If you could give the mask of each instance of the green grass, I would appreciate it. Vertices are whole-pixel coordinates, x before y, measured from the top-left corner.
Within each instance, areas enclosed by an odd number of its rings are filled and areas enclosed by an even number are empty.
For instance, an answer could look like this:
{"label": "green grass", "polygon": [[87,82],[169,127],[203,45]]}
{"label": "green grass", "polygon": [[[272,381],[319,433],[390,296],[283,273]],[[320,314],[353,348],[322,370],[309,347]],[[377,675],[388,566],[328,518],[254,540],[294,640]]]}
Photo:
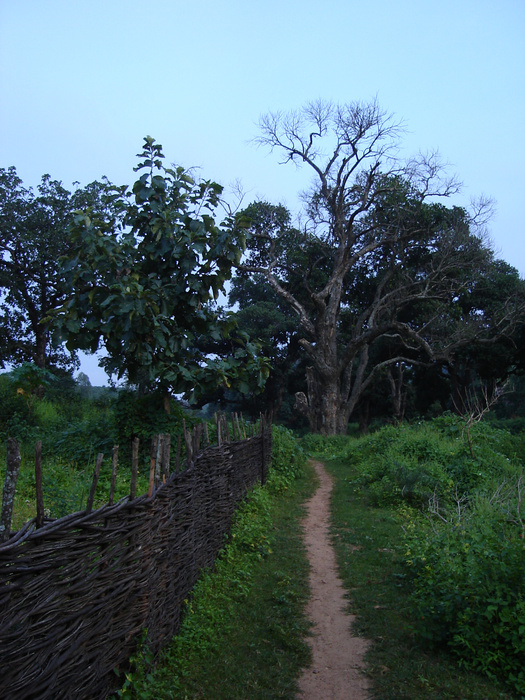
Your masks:
{"label": "green grass", "polygon": [[[85,508],[91,484],[95,464],[93,460],[82,468],[63,459],[46,456],[42,462],[42,473],[44,496],[44,508],[48,517],[59,518]],[[34,471],[34,446],[21,444],[21,462],[18,476],[11,530],[16,533],[28,520],[36,516],[36,491]],[[104,459],[98,481],[94,505],[95,510],[108,502],[111,477],[111,454],[107,454]],[[130,465],[120,464],[117,474],[116,490],[114,498],[115,502],[124,496],[129,494],[131,470]],[[0,508],[2,500],[2,491],[5,478],[6,466],[5,443],[0,445]],[[147,493],[149,467],[143,466],[139,474],[137,485],[137,494]]]}
{"label": "green grass", "polygon": [[410,588],[402,562],[402,553],[399,546],[402,540],[401,522],[395,507],[372,505],[361,485],[357,485],[354,472],[346,460],[337,458],[325,461],[328,471],[336,478],[332,499],[332,533],[343,583],[349,593],[349,610],[357,616],[354,632],[372,641],[366,657],[367,671],[373,685],[373,697],[382,700],[399,700],[403,698],[414,700],[484,699],[489,700],[514,697],[496,682],[459,667],[457,660],[444,649],[427,649],[415,638],[413,617],[409,600]]}
{"label": "green grass", "polygon": [[265,488],[256,487],[238,512],[227,544],[213,569],[204,573],[188,602],[182,629],[162,655],[154,671],[148,670],[148,653],[139,655],[119,696],[149,699],[187,698],[265,700],[295,697],[297,678],[310,659],[310,651],[306,641],[310,625],[303,612],[308,596],[308,569],[300,525],[305,500],[315,489],[315,476],[311,467],[305,466],[300,475],[286,484],[277,472]]}

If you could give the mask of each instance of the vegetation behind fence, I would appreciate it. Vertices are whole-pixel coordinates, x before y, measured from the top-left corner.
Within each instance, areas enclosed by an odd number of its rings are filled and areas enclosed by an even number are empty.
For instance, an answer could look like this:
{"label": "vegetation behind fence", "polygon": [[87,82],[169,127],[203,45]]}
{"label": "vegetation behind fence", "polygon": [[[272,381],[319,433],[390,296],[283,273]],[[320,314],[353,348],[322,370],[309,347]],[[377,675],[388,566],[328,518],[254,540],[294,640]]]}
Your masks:
{"label": "vegetation behind fence", "polygon": [[218,431],[219,444],[200,451],[198,436],[188,437],[186,468],[171,475],[150,494],[125,499],[91,512],[89,508],[35,528],[27,528],[0,545],[0,657],[2,661],[2,696],[5,700],[27,698],[103,698],[120,684],[115,671],[124,668],[143,630],[147,629],[149,646],[154,653],[179,630],[183,603],[203,568],[213,563],[227,533],[237,503],[255,483],[265,479],[271,455],[271,430],[263,424],[259,434],[246,440],[239,429],[234,442],[229,441],[228,433]]}

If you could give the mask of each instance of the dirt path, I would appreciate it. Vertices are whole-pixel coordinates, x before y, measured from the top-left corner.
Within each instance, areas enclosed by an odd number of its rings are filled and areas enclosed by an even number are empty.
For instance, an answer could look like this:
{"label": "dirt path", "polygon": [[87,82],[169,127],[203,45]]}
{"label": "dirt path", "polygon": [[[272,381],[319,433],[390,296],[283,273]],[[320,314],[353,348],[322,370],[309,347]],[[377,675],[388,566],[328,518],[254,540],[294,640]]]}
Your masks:
{"label": "dirt path", "polygon": [[304,523],[306,548],[311,566],[310,578],[311,598],[306,611],[314,623],[313,636],[310,641],[313,653],[313,665],[305,670],[300,680],[300,691],[297,697],[303,700],[366,700],[369,696],[367,692],[368,682],[362,671],[364,667],[363,656],[367,646],[366,640],[351,636],[350,626],[354,617],[346,613],[345,591],[337,574],[335,554],[329,538],[329,504],[332,482],[323,465],[318,463],[313,463],[320,480],[320,487],[307,505],[307,516]]}

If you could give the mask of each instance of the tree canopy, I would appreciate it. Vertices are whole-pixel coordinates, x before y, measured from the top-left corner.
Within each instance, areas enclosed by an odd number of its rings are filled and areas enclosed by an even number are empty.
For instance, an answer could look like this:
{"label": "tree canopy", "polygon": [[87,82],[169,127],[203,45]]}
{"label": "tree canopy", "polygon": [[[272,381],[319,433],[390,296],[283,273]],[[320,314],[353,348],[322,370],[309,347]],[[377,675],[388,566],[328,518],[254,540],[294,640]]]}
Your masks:
{"label": "tree canopy", "polygon": [[[230,226],[216,224],[215,215],[220,204],[221,186],[211,181],[198,182],[181,167],[164,167],[162,147],[147,136],[136,171],[142,173],[131,189],[107,184],[104,196],[107,206],[103,211],[83,210],[74,214],[71,232],[73,247],[63,266],[65,280],[71,292],[54,316],[55,342],[66,341],[68,348],[95,351],[102,345],[108,354],[103,362],[107,371],[140,386],[159,386],[166,390],[185,393],[192,398],[218,384],[231,385],[237,383],[246,390],[263,386],[267,372],[264,361],[258,356],[256,345],[236,329],[232,316],[218,311],[213,303],[230,277],[232,266],[240,260],[244,244],[244,234],[233,234]],[[210,341],[228,342],[228,354],[216,355],[210,347]]]}
{"label": "tree canopy", "polygon": [[24,186],[14,167],[0,170],[0,326],[2,333],[2,343],[0,347],[0,362],[2,367],[7,363],[20,364],[30,361],[42,369],[46,366],[68,368],[77,366],[76,354],[64,352],[63,346],[51,347],[48,315],[51,310],[63,302],[70,290],[60,271],[60,257],[69,254],[72,244],[68,228],[72,211],[88,204],[94,209],[100,206],[101,183],[93,183],[72,193],[65,189],[60,181],[52,180],[49,175],[44,175],[36,193]]}
{"label": "tree canopy", "polygon": [[286,160],[311,169],[314,179],[311,190],[304,194],[306,225],[300,230],[292,228],[280,208],[259,202],[237,217],[237,227],[249,233],[248,254],[239,267],[242,273],[263,276],[269,286],[296,315],[301,336],[298,342],[308,358],[307,391],[297,396],[297,406],[308,418],[312,432],[344,433],[353,410],[379,373],[400,364],[449,362],[462,347],[475,342],[488,343],[511,332],[523,311],[523,297],[516,296],[493,306],[490,325],[482,309],[460,304],[495,261],[477,226],[490,207],[482,203],[476,220],[460,207],[445,207],[438,199],[457,193],[460,185],[444,171],[436,154],[420,156],[402,164],[395,156],[401,128],[374,103],[341,105],[317,102],[296,113],[266,115],[261,121],[260,143],[280,152]]}

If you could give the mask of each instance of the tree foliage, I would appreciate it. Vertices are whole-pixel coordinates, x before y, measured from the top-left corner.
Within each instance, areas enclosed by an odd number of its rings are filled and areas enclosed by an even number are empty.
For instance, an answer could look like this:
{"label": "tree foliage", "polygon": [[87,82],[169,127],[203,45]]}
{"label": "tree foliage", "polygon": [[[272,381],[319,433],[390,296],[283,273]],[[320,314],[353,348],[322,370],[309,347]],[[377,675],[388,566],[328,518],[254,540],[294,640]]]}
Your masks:
{"label": "tree foliage", "polygon": [[78,364],[75,354],[65,352],[63,346],[51,347],[48,316],[51,310],[62,304],[70,290],[59,270],[59,259],[71,250],[71,240],[68,228],[72,211],[89,203],[94,208],[100,205],[101,183],[94,183],[71,193],[61,183],[44,174],[36,193],[24,186],[14,167],[0,170],[0,327],[2,331],[2,343],[0,347],[0,362],[2,367],[7,363],[19,364],[30,361],[42,368],[49,366],[72,368]]}
{"label": "tree foliage", "polygon": [[[183,167],[165,168],[162,147],[147,136],[136,171],[142,173],[131,189],[108,185],[105,193],[106,211],[76,211],[71,231],[74,247],[62,270],[72,292],[55,316],[56,342],[66,341],[69,348],[80,348],[93,352],[103,345],[107,353],[103,363],[108,373],[124,377],[132,384],[148,387],[156,386],[194,396],[218,384],[246,383],[246,376],[252,376],[256,385],[264,385],[266,368],[257,356],[257,346],[236,329],[232,316],[219,313],[213,303],[230,277],[232,265],[239,262],[244,244],[244,235],[232,235],[230,227],[218,225],[215,218],[223,188],[213,181],[197,182]],[[228,344],[228,353],[220,356],[210,354],[209,340]]]}

